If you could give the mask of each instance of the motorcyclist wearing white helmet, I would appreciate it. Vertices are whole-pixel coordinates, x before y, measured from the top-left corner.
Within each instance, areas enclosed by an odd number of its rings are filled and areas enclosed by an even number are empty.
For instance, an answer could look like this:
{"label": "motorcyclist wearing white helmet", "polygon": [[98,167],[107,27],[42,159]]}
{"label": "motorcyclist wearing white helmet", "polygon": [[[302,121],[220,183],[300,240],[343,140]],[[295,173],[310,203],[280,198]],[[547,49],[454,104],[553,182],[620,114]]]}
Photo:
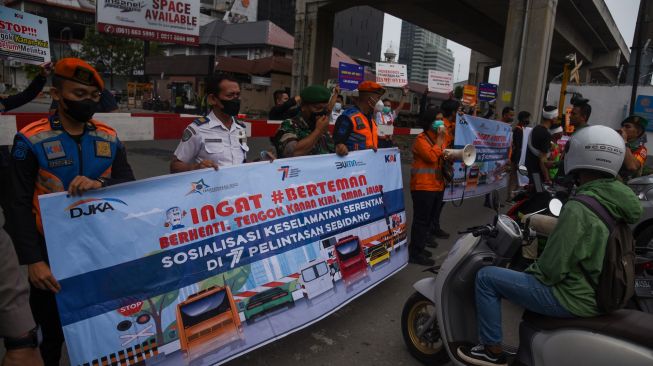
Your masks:
{"label": "motorcyclist wearing white helmet", "polygon": [[[584,269],[596,284],[601,273],[609,232],[602,220],[582,203],[570,199],[564,206],[555,229],[549,238],[541,257],[523,273],[492,266],[482,268],[477,275],[475,293],[480,344],[474,347],[460,347],[457,354],[469,363],[477,365],[506,365],[506,359],[501,347],[502,338],[501,327],[501,299],[504,298],[531,311],[554,317],[592,317],[600,314],[595,299],[595,292],[580,268]],[[630,189],[615,178],[623,163],[626,147],[623,139],[616,131],[604,126],[589,126],[577,131],[568,142],[569,146],[564,165],[565,174],[573,176],[578,186],[577,193],[595,198],[615,219],[631,223],[637,222],[642,212],[638,199]]]}

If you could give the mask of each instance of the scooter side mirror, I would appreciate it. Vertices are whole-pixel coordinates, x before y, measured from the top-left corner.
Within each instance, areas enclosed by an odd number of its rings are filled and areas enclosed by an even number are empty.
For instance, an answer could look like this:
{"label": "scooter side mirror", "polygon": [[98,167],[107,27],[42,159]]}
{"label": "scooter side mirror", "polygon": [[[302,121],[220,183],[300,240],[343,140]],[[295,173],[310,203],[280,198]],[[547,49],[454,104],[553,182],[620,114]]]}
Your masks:
{"label": "scooter side mirror", "polygon": [[562,201],[556,198],[553,198],[549,203],[549,210],[551,214],[557,217],[559,216],[563,205]]}
{"label": "scooter side mirror", "polygon": [[518,173],[523,176],[527,176],[528,174],[528,170],[525,165],[520,165],[518,168]]}

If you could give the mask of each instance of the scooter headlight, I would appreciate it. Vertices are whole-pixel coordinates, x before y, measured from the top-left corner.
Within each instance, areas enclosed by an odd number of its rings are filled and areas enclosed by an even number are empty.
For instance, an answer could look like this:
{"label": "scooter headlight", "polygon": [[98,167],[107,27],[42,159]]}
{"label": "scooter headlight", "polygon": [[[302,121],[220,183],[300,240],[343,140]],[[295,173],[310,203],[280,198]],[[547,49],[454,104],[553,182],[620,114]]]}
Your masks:
{"label": "scooter headlight", "polygon": [[644,184],[642,185],[629,185],[629,186],[640,200],[653,201],[653,188],[648,184]]}

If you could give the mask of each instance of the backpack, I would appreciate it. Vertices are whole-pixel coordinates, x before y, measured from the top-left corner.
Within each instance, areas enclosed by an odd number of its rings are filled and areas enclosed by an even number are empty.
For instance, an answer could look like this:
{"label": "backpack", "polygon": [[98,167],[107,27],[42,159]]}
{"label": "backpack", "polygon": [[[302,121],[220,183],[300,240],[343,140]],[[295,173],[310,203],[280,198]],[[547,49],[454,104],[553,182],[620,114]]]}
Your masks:
{"label": "backpack", "polygon": [[597,215],[605,224],[609,231],[609,235],[604,257],[602,270],[599,276],[598,283],[594,283],[589,273],[579,263],[579,266],[587,281],[594,289],[598,309],[603,313],[610,313],[624,307],[628,300],[633,296],[635,279],[634,266],[635,259],[633,234],[629,226],[623,221],[617,221],[612,216],[595,198],[584,195],[577,195],[572,199],[581,203]]}

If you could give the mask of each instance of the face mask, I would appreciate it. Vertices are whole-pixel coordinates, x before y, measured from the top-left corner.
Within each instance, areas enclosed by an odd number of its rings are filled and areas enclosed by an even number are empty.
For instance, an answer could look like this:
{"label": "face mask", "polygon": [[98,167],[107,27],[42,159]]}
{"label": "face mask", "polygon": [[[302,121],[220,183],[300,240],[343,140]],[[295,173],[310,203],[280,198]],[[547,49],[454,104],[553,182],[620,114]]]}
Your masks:
{"label": "face mask", "polygon": [[224,106],[222,111],[226,114],[233,117],[237,115],[238,115],[240,108],[240,99],[226,100],[224,100],[220,99],[220,103]]}
{"label": "face mask", "polygon": [[335,111],[340,111],[342,108],[342,104],[340,103],[335,103],[334,108]]}
{"label": "face mask", "polygon": [[386,106],[384,106],[382,110],[384,114],[389,114],[391,112],[391,108]]}
{"label": "face mask", "polygon": [[323,110],[323,111],[316,112],[312,112],[310,118],[309,123],[311,127],[314,127],[315,126],[318,119],[323,116],[327,116],[329,114],[327,110]]}
{"label": "face mask", "polygon": [[85,123],[90,120],[96,111],[98,103],[90,99],[86,99],[79,101],[75,101],[64,98],[63,100],[65,107],[63,108],[63,112],[70,117],[75,121],[79,123]]}
{"label": "face mask", "polygon": [[433,122],[433,126],[432,124],[433,131],[439,132],[444,129],[444,121],[440,120],[436,120],[434,121]]}

